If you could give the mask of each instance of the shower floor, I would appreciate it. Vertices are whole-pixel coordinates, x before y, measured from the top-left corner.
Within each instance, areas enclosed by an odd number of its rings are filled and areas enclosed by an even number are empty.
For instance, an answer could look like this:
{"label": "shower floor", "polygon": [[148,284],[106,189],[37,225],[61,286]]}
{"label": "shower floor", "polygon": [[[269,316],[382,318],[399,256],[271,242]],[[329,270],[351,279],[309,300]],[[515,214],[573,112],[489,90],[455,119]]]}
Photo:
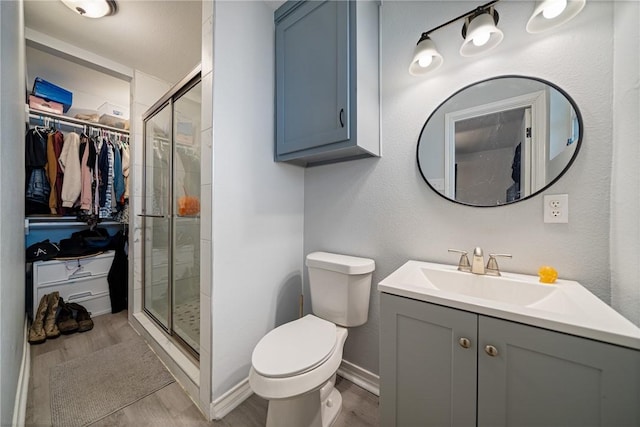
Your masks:
{"label": "shower floor", "polygon": [[181,338],[195,350],[199,353],[200,349],[199,345],[200,339],[200,304],[199,300],[194,300],[183,303],[176,304],[174,309],[173,318],[173,328],[176,334]]}

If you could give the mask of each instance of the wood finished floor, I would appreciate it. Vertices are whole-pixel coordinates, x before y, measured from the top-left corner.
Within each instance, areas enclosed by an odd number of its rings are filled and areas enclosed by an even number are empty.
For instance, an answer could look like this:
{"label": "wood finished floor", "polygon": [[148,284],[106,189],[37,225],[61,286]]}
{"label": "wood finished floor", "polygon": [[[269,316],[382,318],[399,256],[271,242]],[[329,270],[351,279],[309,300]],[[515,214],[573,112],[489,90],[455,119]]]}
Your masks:
{"label": "wood finished floor", "polygon": [[[49,370],[53,366],[81,356],[127,340],[133,337],[137,334],[128,323],[126,311],[116,314],[103,315],[94,318],[94,329],[88,332],[62,336],[39,345],[31,345],[31,368],[26,415],[26,426],[30,427],[51,426]],[[178,427],[202,426],[225,427],[259,427],[265,424],[267,408],[267,401],[257,396],[253,395],[220,421],[207,421],[177,382],[176,382],[91,425],[96,427],[131,426]],[[343,395],[343,409],[334,427],[374,427],[379,425],[378,416],[378,397],[339,377],[336,386]],[[64,393],[64,390],[56,390],[52,392]]]}

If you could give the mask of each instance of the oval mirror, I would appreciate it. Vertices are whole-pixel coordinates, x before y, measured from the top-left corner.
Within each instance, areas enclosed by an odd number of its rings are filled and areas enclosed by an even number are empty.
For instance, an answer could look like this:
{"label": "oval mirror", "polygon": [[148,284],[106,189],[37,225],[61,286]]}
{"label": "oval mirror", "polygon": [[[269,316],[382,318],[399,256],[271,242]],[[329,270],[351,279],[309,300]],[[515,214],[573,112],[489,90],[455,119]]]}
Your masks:
{"label": "oval mirror", "polygon": [[417,150],[417,160],[421,174],[430,187],[440,195],[452,201],[467,205],[483,207],[504,205],[526,199],[542,191],[557,181],[573,162],[580,148],[583,130],[580,113],[574,101],[561,89],[549,82],[535,78],[515,76],[501,76],[473,84],[460,90],[447,99],[429,116],[420,134]]}

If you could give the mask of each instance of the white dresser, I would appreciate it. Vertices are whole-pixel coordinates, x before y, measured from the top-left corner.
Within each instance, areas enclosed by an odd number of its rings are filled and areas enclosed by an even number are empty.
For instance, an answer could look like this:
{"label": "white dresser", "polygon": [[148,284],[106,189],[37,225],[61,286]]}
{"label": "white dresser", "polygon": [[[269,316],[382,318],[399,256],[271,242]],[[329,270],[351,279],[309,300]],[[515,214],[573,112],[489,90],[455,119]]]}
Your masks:
{"label": "white dresser", "polygon": [[37,261],[33,263],[32,271],[33,277],[33,287],[32,316],[36,311],[42,296],[57,291],[65,302],[75,302],[81,304],[94,316],[112,312],[107,277],[115,255],[115,251],[108,251],[92,257],[64,260]]}

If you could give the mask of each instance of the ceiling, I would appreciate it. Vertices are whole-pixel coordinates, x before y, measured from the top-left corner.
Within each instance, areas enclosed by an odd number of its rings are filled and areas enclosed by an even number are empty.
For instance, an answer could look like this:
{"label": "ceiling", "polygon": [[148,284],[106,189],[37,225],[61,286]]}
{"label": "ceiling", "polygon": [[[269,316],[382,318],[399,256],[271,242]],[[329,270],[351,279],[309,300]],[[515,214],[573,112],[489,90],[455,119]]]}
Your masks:
{"label": "ceiling", "polygon": [[83,17],[70,10],[60,0],[24,0],[25,27],[31,29],[134,69],[142,71],[172,84],[177,82],[201,62],[202,2],[193,0],[117,0],[118,11],[115,15],[99,19],[92,19]]}

